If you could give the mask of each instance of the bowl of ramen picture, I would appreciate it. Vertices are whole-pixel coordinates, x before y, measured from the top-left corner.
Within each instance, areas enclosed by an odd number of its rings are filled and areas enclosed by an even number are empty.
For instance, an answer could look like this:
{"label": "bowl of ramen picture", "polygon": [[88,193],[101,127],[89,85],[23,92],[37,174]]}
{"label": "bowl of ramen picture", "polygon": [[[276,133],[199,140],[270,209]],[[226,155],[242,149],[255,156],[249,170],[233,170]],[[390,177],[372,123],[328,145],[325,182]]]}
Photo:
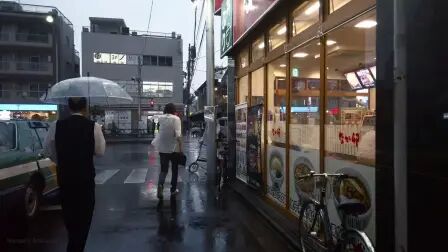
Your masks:
{"label": "bowl of ramen picture", "polygon": [[304,196],[308,198],[312,196],[311,194],[314,192],[315,188],[315,179],[312,178],[299,181],[300,177],[308,174],[312,171],[314,170],[312,165],[310,161],[306,158],[304,157],[299,157],[301,158],[297,158],[293,164],[294,174],[294,184],[296,193],[300,201]]}
{"label": "bowl of ramen picture", "polygon": [[270,158],[269,164],[270,170],[270,175],[273,189],[278,190],[282,187],[284,179],[283,165],[283,161],[279,152],[272,152]]}
{"label": "bowl of ramen picture", "polygon": [[[349,227],[355,228],[360,230],[364,230],[368,226],[372,213],[372,202],[371,193],[366,180],[361,174],[352,168],[344,168],[337,171],[337,173],[343,173],[351,176],[354,178],[350,178],[341,180],[334,180],[333,185],[333,196],[336,209],[342,204],[361,203],[364,207],[366,209],[356,216],[352,215],[346,215],[346,220]],[[338,210],[338,215],[342,221],[342,213]]]}

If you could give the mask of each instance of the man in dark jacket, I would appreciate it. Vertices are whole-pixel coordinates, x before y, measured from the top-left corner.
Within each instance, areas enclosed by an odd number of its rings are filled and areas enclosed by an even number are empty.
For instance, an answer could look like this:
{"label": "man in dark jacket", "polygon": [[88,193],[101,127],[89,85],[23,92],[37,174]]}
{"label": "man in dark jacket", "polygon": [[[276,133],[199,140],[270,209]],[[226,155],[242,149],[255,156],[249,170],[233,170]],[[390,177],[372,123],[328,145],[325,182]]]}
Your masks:
{"label": "man in dark jacket", "polygon": [[51,159],[57,163],[57,178],[60,189],[63,216],[66,228],[68,232],[68,240],[67,251],[83,251],[85,246],[89,231],[93,213],[95,201],[95,171],[93,159],[94,155],[103,155],[105,150],[105,142],[100,125],[92,121],[85,117],[86,113],[87,103],[86,98],[69,98],[69,105],[72,115],[66,119],[58,121],[50,127],[45,144],[45,152]]}

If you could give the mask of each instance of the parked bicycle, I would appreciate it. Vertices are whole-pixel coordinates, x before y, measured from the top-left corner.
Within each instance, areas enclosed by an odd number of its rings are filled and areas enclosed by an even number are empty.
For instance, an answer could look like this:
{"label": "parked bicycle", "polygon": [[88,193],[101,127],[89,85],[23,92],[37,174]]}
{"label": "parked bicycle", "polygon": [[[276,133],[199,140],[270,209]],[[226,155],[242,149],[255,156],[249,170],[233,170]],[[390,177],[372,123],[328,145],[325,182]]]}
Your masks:
{"label": "parked bicycle", "polygon": [[311,199],[311,198],[305,200],[300,211],[299,224],[300,246],[303,252],[313,251],[342,252],[375,252],[374,248],[371,242],[365,233],[359,230],[347,226],[346,222],[347,216],[358,216],[366,211],[365,205],[361,203],[343,203],[338,206],[338,210],[342,216],[342,226],[335,239],[333,236],[327,208],[326,196],[327,184],[330,178],[341,180],[355,178],[345,174],[317,174],[313,172],[298,178],[300,182],[306,179],[321,178],[319,188],[320,200]]}
{"label": "parked bicycle", "polygon": [[216,187],[218,195],[220,193],[221,193],[223,186],[225,183],[227,179],[227,171],[228,149],[228,145],[225,139],[226,138],[218,138],[217,143],[217,166],[215,182]]}

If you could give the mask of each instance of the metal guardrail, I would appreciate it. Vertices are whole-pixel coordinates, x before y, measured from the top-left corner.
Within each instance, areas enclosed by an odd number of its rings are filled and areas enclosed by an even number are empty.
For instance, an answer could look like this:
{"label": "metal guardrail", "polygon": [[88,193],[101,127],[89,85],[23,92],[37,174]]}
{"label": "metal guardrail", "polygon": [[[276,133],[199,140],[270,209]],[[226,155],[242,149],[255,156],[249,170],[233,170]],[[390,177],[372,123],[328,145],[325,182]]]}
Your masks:
{"label": "metal guardrail", "polygon": [[73,25],[69,19],[57,8],[52,6],[37,5],[27,4],[20,4],[22,8],[21,12],[22,11],[25,12],[29,12],[46,13],[50,14],[54,11],[58,14],[67,25],[72,26],[74,26]]}
{"label": "metal guardrail", "polygon": [[0,41],[8,41],[9,39],[9,33],[0,33]]}
{"label": "metal guardrail", "polygon": [[16,41],[25,42],[34,42],[45,43],[49,43],[49,36],[48,34],[42,35],[44,34],[26,33],[16,33]]}
{"label": "metal guardrail", "polygon": [[30,71],[48,71],[49,69],[49,65],[52,63],[42,63],[24,62],[16,62],[16,68],[17,70]]}
{"label": "metal guardrail", "polygon": [[[136,32],[137,36],[146,37],[168,38],[176,39],[178,37],[176,36],[181,36],[181,34],[177,34],[177,32],[175,37],[172,36],[172,33],[160,32],[143,31],[137,30],[131,30],[128,32],[130,33],[125,35],[130,36],[135,36],[131,34]],[[91,32],[90,29],[90,26],[83,26],[82,28],[83,32],[85,29],[87,32]],[[96,33],[94,32],[92,32],[92,33]],[[125,34],[120,34],[123,35]]]}
{"label": "metal guardrail", "polygon": [[135,136],[139,135],[144,136],[154,136],[154,132],[150,131],[152,130],[144,129],[104,129],[103,131],[106,136]]}
{"label": "metal guardrail", "polygon": [[9,64],[10,66],[9,62],[5,61],[0,61],[0,70],[9,70]]}

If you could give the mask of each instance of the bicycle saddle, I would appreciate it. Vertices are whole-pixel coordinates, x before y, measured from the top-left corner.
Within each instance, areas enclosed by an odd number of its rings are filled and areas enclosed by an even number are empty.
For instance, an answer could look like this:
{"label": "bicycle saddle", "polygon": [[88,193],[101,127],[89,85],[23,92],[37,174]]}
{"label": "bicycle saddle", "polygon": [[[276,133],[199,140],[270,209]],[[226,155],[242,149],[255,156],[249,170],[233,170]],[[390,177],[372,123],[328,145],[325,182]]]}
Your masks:
{"label": "bicycle saddle", "polygon": [[342,204],[338,206],[338,210],[342,211],[345,215],[348,215],[357,216],[366,212],[367,210],[366,206],[364,204],[360,203],[342,203]]}

